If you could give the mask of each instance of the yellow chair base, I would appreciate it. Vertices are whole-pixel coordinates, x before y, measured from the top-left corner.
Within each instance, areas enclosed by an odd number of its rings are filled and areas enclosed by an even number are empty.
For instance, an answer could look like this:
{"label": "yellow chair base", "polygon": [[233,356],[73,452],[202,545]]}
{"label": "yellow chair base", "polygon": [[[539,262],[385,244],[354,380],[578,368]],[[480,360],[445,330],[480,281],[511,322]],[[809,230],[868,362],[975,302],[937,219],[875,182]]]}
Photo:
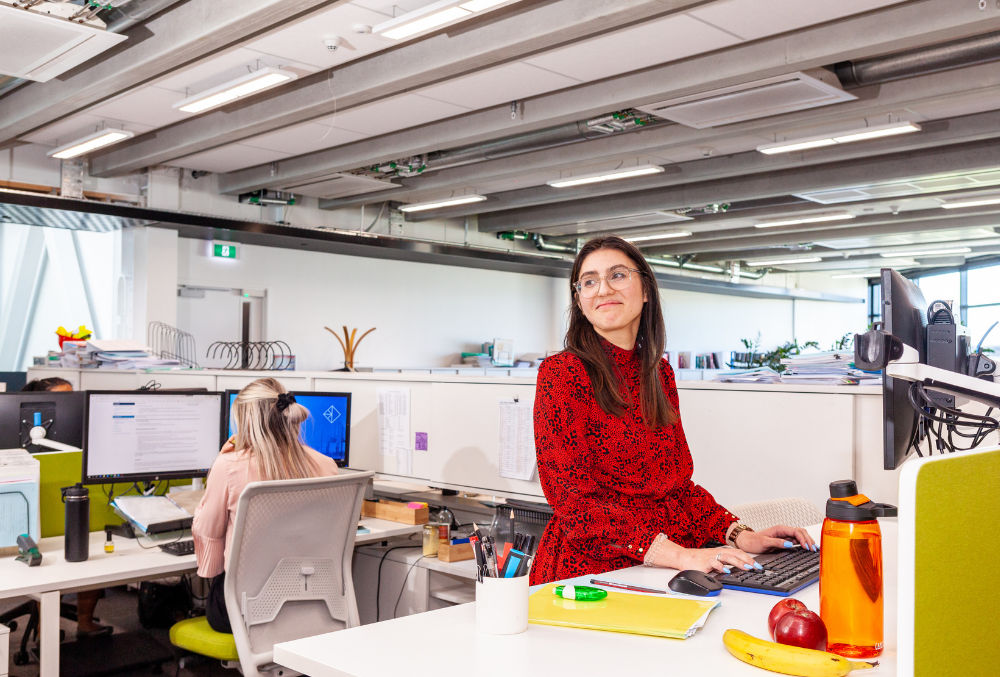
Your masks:
{"label": "yellow chair base", "polygon": [[224,661],[239,661],[236,645],[232,634],[220,633],[212,629],[205,616],[182,620],[171,627],[169,633],[170,640],[173,645],[191,652]]}

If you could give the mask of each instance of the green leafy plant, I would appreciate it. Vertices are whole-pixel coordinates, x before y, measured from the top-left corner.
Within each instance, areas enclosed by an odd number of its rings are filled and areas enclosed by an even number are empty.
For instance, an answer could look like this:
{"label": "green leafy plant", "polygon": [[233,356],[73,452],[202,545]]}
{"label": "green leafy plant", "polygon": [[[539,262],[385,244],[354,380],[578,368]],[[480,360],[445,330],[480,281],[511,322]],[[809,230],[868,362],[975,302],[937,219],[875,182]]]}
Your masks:
{"label": "green leafy plant", "polygon": [[853,335],[849,332],[843,335],[840,339],[833,342],[831,350],[838,351],[844,351],[850,348],[853,343]]}
{"label": "green leafy plant", "polygon": [[815,341],[807,341],[800,346],[796,340],[792,340],[782,345],[769,352],[765,353],[762,366],[768,367],[779,373],[785,370],[785,365],[781,364],[781,360],[792,356],[801,354],[802,351],[809,348],[819,349],[819,344]]}

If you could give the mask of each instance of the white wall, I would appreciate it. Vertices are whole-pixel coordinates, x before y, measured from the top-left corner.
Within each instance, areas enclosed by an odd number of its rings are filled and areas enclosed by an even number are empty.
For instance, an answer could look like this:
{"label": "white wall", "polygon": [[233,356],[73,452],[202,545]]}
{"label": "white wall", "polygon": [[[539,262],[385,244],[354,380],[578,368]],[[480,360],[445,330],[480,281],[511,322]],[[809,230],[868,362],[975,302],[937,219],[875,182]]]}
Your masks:
{"label": "white wall", "polygon": [[[344,325],[364,331],[372,327],[378,328],[361,343],[356,355],[355,366],[406,367],[447,366],[460,360],[459,352],[478,350],[481,343],[496,338],[513,339],[516,355],[532,352],[543,353],[560,346],[562,337],[554,319],[564,310],[556,297],[563,280],[539,276],[244,245],[237,261],[206,257],[202,241],[180,238],[178,256],[178,284],[260,289],[267,289],[266,339],[287,341],[297,358],[297,369],[324,370],[342,367],[342,348],[323,326],[339,330]],[[201,299],[179,299],[178,313],[180,329],[205,325],[191,320]],[[195,335],[200,358],[213,340],[239,340],[237,327],[230,336]]]}

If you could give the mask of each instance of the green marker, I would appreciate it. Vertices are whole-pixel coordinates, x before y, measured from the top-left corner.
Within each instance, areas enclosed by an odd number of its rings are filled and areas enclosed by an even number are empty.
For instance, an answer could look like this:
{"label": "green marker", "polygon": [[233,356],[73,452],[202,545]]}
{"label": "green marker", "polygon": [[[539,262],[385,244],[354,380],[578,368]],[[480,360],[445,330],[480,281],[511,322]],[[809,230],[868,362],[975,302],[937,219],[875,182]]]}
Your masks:
{"label": "green marker", "polygon": [[564,586],[556,586],[555,591],[556,595],[568,600],[589,601],[595,601],[603,599],[607,597],[607,591],[595,587],[583,586],[566,585]]}

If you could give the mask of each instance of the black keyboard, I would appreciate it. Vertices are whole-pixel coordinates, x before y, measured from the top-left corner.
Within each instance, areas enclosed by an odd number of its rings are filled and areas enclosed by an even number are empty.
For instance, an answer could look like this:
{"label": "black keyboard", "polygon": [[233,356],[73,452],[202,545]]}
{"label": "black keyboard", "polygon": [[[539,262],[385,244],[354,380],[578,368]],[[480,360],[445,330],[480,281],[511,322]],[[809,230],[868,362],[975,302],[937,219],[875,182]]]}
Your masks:
{"label": "black keyboard", "polygon": [[765,569],[740,570],[733,566],[730,574],[715,574],[715,578],[726,588],[782,596],[789,596],[815,582],[819,579],[820,553],[796,548],[790,551],[757,555],[754,559]]}
{"label": "black keyboard", "polygon": [[169,554],[177,556],[181,556],[194,554],[195,550],[194,545],[194,541],[189,539],[190,540],[182,540],[159,545],[160,549]]}

